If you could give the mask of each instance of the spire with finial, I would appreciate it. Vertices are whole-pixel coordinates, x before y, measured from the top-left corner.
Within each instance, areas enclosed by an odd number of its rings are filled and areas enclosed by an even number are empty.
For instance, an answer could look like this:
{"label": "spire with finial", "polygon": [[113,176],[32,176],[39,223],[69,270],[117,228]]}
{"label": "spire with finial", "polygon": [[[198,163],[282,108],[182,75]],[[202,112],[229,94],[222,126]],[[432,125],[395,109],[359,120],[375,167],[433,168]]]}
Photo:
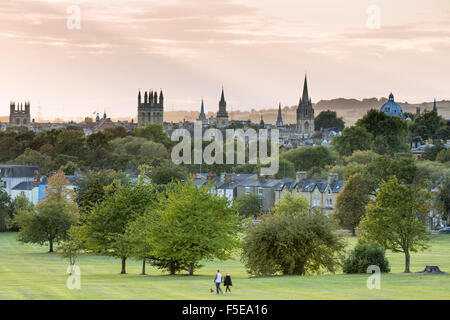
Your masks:
{"label": "spire with finial", "polygon": [[302,97],[302,101],[305,103],[309,102],[310,101],[309,96],[307,82],[307,76],[305,73],[304,85]]}
{"label": "spire with finial", "polygon": [[433,111],[437,113],[437,107],[436,98],[434,98]]}
{"label": "spire with finial", "polygon": [[222,85],[221,99],[220,101],[221,103],[226,102],[224,96],[224,89]]}
{"label": "spire with finial", "polygon": [[204,102],[202,97],[201,105],[201,109],[200,114],[198,120],[202,120],[202,121],[206,120],[206,116],[204,110]]}
{"label": "spire with finial", "polygon": [[138,98],[138,103],[140,106],[141,102],[141,93],[139,89]]}
{"label": "spire with finial", "polygon": [[281,103],[279,103],[279,107],[278,112],[276,124],[277,127],[282,127],[283,125],[281,110]]}

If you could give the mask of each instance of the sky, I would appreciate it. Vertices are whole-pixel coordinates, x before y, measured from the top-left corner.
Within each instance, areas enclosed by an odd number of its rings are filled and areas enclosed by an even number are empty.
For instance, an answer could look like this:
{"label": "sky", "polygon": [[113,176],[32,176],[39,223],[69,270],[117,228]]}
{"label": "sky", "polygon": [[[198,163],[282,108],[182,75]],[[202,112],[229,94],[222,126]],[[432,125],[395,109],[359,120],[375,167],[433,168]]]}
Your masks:
{"label": "sky", "polygon": [[166,111],[183,110],[200,110],[201,98],[205,100],[205,112],[217,111],[223,85],[228,111],[276,108],[279,102],[284,106],[298,104],[306,72],[312,101],[337,98],[357,98],[386,97],[393,91],[397,101],[417,102],[450,99],[450,0],[276,0],[126,0],[68,0],[0,0],[0,116],[8,115],[10,101],[30,101],[32,117],[49,119],[60,118],[67,120],[105,112],[111,117],[136,117],[138,90],[163,90]]}

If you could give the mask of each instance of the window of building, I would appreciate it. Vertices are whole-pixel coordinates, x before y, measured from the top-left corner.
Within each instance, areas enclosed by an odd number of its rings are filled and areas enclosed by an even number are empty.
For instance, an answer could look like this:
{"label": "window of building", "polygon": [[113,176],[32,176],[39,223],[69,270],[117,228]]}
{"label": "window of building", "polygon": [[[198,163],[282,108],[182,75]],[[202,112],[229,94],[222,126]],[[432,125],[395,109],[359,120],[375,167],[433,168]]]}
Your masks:
{"label": "window of building", "polygon": [[258,195],[263,195],[263,188],[258,188]]}
{"label": "window of building", "polygon": [[249,194],[250,192],[250,187],[245,187],[245,194]]}

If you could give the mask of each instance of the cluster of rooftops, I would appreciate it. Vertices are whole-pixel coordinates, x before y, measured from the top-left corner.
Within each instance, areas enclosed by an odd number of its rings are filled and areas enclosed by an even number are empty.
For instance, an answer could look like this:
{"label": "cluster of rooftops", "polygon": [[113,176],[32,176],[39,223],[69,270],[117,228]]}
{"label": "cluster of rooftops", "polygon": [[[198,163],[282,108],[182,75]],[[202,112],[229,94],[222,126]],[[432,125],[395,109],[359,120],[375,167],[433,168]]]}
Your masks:
{"label": "cluster of rooftops", "polygon": [[328,179],[307,179],[306,174],[298,176],[296,179],[290,178],[280,179],[276,179],[259,177],[255,174],[236,174],[238,173],[223,174],[218,176],[205,173],[195,175],[195,183],[198,185],[205,185],[209,184],[218,189],[233,189],[237,187],[251,187],[274,188],[274,191],[282,191],[285,187],[289,192],[298,187],[300,192],[312,192],[317,187],[320,192],[324,192],[329,185],[332,193],[339,193],[345,184],[345,180],[339,180],[337,175],[330,174]]}

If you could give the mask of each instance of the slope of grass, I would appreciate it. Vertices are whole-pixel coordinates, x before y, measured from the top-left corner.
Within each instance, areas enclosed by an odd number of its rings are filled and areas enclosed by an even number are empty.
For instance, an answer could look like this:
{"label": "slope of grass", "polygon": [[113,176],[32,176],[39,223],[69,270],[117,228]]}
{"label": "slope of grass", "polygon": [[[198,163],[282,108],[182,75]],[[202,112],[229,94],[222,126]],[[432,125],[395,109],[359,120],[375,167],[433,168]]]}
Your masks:
{"label": "slope of grass", "polygon": [[[388,253],[392,274],[382,274],[381,283],[381,290],[368,290],[366,286],[367,275],[355,275],[331,274],[316,276],[279,276],[260,278],[252,278],[248,276],[242,263],[238,260],[206,262],[193,278],[183,274],[174,276],[170,276],[148,266],[148,276],[140,276],[141,262],[129,260],[127,264],[127,275],[120,275],[120,261],[114,258],[86,255],[79,257],[78,261],[81,271],[81,290],[69,290],[66,286],[68,262],[56,254],[48,254],[45,246],[22,244],[16,241],[14,233],[0,233],[0,299],[450,299],[450,274],[438,275],[403,274],[403,255],[395,253]],[[430,250],[412,255],[411,268],[413,272],[423,270],[426,264],[435,264],[440,266],[441,270],[450,272],[450,235],[433,235]],[[232,295],[217,296],[209,294],[209,288],[213,288],[213,278],[217,267],[224,273],[230,272],[233,280]],[[348,238],[350,249],[355,243],[355,238]]]}

